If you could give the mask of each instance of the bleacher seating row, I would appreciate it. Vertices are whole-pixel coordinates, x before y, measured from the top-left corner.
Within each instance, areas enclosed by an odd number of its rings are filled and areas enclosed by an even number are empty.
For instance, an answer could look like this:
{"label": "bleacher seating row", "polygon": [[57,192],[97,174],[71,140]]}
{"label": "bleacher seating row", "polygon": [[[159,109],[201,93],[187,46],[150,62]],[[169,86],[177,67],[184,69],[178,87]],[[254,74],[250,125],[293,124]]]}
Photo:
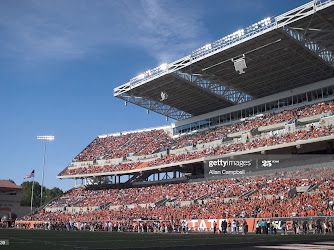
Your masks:
{"label": "bleacher seating row", "polygon": [[73,159],[80,162],[96,160],[97,158],[104,159],[122,158],[129,154],[142,155],[152,154],[160,149],[171,147],[172,149],[184,147],[191,144],[195,144],[199,142],[203,143],[213,141],[218,139],[222,139],[229,134],[242,131],[248,131],[255,128],[263,127],[279,123],[286,122],[296,119],[300,119],[311,116],[334,111],[334,103],[331,101],[326,103],[320,102],[312,105],[299,108],[296,108],[277,113],[269,113],[263,116],[257,117],[251,117],[242,121],[223,126],[214,127],[208,130],[178,137],[176,138],[172,138],[163,130],[151,130],[147,131],[122,134],[118,136],[114,136],[98,137],[91,143],[79,154]]}
{"label": "bleacher seating row", "polygon": [[[334,203],[333,195],[334,185],[334,168],[323,168],[279,173],[272,175],[235,179],[229,179],[205,181],[191,183],[169,184],[137,188],[96,190],[88,190],[84,187],[78,187],[71,190],[57,200],[52,202],[43,210],[33,216],[33,220],[97,220],[105,218],[114,219],[129,219],[148,218],[167,219],[218,218],[284,216],[291,216],[334,215],[333,207]],[[291,196],[289,191],[296,187],[305,187],[304,191]],[[308,192],[310,186],[316,186],[316,188]],[[199,197],[205,197],[201,201]]]}

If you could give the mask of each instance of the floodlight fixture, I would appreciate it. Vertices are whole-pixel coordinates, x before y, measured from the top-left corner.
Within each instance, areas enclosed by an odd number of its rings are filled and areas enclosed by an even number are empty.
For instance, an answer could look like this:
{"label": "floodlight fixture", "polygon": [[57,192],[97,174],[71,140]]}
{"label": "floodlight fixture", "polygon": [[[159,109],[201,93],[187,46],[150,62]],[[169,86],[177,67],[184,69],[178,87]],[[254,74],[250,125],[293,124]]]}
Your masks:
{"label": "floodlight fixture", "polygon": [[205,50],[210,50],[212,47],[210,42],[209,44],[207,44],[204,46]]}
{"label": "floodlight fixture", "polygon": [[168,98],[168,94],[164,91],[161,91],[161,97],[160,101],[163,101],[167,99]]}
{"label": "floodlight fixture", "polygon": [[239,30],[235,33],[239,36],[243,36],[244,34],[244,29],[241,29]]}
{"label": "floodlight fixture", "polygon": [[145,74],[143,73],[139,75],[138,74],[138,79],[144,79],[145,78]]}
{"label": "floodlight fixture", "polygon": [[167,69],[168,67],[167,63],[164,63],[160,65],[160,69],[163,71]]}
{"label": "floodlight fixture", "polygon": [[54,136],[47,135],[45,136],[37,136],[37,139],[40,140],[48,140],[53,141],[54,140]]}
{"label": "floodlight fixture", "polygon": [[248,68],[247,67],[245,60],[245,55],[244,55],[240,58],[236,59],[232,59],[232,61],[234,64],[235,70],[241,74],[245,73],[244,69]]}

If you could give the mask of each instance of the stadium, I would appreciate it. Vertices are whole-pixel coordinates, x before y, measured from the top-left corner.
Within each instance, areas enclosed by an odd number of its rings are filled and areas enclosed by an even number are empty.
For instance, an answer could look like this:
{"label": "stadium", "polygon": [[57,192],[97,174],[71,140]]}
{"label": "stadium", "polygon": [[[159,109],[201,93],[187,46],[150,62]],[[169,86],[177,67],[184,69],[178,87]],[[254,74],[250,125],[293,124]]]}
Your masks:
{"label": "stadium", "polygon": [[[141,129],[110,134],[99,135],[75,157],[67,167],[57,175],[57,179],[74,179],[74,188],[35,211],[17,220],[14,228],[77,231],[96,231],[144,233],[195,234],[290,234],[315,235],[333,234],[334,198],[334,159],[333,155],[334,129],[334,0],[324,1],[313,1],[274,18],[267,18],[195,50],[189,55],[169,64],[164,64],[143,73],[114,89],[114,96],[124,102],[125,106],[133,104],[146,109],[147,113],[154,112],[175,121],[168,126]],[[196,246],[209,243],[190,239]],[[213,241],[217,246],[223,242]]]}

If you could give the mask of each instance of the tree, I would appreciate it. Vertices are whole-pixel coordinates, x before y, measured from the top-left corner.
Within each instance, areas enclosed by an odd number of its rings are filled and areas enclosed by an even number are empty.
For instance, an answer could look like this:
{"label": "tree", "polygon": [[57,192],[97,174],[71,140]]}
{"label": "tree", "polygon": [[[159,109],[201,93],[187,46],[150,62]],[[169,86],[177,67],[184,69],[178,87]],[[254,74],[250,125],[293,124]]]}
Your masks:
{"label": "tree", "polygon": [[16,184],[14,180],[10,179],[7,180],[11,182],[14,184]]}
{"label": "tree", "polygon": [[[33,181],[26,181],[21,184],[22,189],[22,193],[21,206],[30,206],[31,202],[31,194]],[[50,189],[43,187],[43,204],[44,204],[59,196],[63,194],[62,190],[56,187]],[[41,186],[36,180],[34,183],[33,205],[33,207],[39,207],[40,205]]]}
{"label": "tree", "polygon": [[63,195],[63,191],[60,189],[56,187],[55,187],[51,189],[46,189],[44,193],[43,194],[43,199],[44,203],[46,203],[50,201],[59,196]]}
{"label": "tree", "polygon": [[[26,181],[21,184],[22,190],[21,206],[30,206],[31,202],[31,194],[33,181]],[[40,203],[40,191],[41,187],[39,183],[35,181],[34,184],[33,204],[33,207],[39,207]]]}

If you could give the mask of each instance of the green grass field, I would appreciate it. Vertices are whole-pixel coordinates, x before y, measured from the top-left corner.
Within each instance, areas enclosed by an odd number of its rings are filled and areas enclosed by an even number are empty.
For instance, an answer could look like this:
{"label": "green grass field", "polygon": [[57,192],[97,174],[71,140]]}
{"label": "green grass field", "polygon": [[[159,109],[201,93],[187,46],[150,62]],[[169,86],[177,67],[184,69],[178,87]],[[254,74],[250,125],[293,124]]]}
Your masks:
{"label": "green grass field", "polygon": [[55,249],[89,249],[128,248],[136,248],[190,246],[204,247],[210,249],[209,245],[216,249],[224,248],[226,249],[233,248],[238,249],[238,245],[242,249],[250,245],[268,243],[268,245],[280,242],[297,242],[323,240],[325,241],[334,240],[334,235],[289,235],[285,236],[277,235],[237,235],[201,234],[197,233],[189,234],[168,234],[162,233],[158,234],[148,233],[128,233],[106,232],[82,232],[27,230],[3,229],[0,232],[0,240],[9,240],[9,246],[0,246],[0,250],[11,249],[23,249],[27,250],[34,249],[44,249],[48,250]]}

